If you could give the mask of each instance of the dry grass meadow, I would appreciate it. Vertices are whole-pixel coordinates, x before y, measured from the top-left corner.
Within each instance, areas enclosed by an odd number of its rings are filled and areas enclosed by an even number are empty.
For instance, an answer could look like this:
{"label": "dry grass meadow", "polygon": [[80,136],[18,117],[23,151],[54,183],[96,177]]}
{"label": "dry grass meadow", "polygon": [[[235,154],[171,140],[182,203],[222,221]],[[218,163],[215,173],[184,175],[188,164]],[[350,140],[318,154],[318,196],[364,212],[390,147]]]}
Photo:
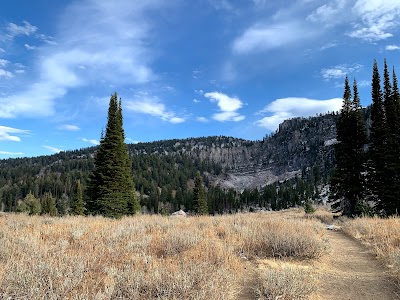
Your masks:
{"label": "dry grass meadow", "polygon": [[139,216],[114,220],[98,217],[74,217],[56,218],[10,214],[0,215],[0,298],[19,299],[249,299],[249,297],[261,299],[292,299],[303,298],[315,291],[315,279],[310,271],[285,262],[317,259],[326,252],[327,245],[324,235],[324,227],[317,219],[305,219],[301,212],[289,213],[260,213],[210,217],[185,217]]}
{"label": "dry grass meadow", "polygon": [[[98,217],[72,217],[56,218],[10,214],[0,214],[0,299],[284,299],[306,299],[318,290],[319,278],[312,266],[329,252],[329,243],[326,238],[325,223],[333,223],[332,214],[326,211],[318,211],[310,216],[299,210],[290,210],[285,212],[252,213],[209,217],[167,217],[143,215],[115,220]],[[400,280],[400,219],[361,218],[353,220],[343,219],[340,225],[346,233],[364,242],[389,264],[393,272]]]}

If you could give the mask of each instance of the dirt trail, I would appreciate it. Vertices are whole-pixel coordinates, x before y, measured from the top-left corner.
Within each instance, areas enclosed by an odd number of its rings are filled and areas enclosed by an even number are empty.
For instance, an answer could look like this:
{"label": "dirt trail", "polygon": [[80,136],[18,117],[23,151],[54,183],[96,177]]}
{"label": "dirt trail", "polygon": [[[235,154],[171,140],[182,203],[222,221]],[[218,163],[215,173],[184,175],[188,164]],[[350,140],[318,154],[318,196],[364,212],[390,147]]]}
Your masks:
{"label": "dirt trail", "polygon": [[386,269],[363,245],[339,231],[327,231],[327,237],[330,243],[331,253],[325,257],[314,266],[319,275],[320,281],[318,294],[313,296],[312,299],[337,300],[370,300],[383,300],[400,299],[400,290],[391,282]]}

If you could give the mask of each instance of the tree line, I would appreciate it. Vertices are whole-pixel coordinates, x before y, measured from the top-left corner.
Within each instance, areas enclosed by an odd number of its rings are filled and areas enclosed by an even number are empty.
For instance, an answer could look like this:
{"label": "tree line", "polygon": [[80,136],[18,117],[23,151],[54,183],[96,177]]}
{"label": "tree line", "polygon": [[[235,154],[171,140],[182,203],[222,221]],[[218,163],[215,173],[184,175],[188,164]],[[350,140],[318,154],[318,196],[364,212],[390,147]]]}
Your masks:
{"label": "tree line", "polygon": [[373,65],[371,98],[372,102],[370,112],[370,125],[365,124],[364,111],[361,105],[357,87],[357,83],[354,79],[352,91],[346,76],[344,87],[343,103],[340,116],[337,123],[336,166],[334,174],[331,179],[331,193],[330,198],[334,203],[334,208],[348,216],[357,216],[365,214],[377,214],[385,216],[396,215],[400,210],[400,97],[396,73],[393,67],[391,77],[385,58],[383,76],[383,83],[381,87],[381,80],[376,59]]}

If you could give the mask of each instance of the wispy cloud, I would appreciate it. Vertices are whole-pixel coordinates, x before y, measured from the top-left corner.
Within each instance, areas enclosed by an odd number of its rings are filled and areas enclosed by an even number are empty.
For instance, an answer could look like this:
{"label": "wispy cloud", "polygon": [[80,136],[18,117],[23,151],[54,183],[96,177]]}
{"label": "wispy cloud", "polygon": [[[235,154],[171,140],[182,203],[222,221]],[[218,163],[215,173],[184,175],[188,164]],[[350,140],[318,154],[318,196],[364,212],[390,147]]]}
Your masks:
{"label": "wispy cloud", "polygon": [[346,64],[341,64],[343,65],[338,65],[331,68],[322,69],[320,73],[323,79],[327,81],[331,80],[329,79],[334,79],[345,78],[345,76],[350,74],[359,72],[363,67],[363,65],[359,64],[348,65]]}
{"label": "wispy cloud", "polygon": [[209,120],[207,118],[203,117],[199,116],[201,117],[196,117],[196,121],[203,123],[207,123]]}
{"label": "wispy cloud", "polygon": [[255,53],[274,49],[290,45],[299,41],[304,41],[315,34],[315,31],[309,30],[305,27],[305,23],[289,22],[283,22],[285,23],[263,24],[257,24],[252,26],[246,30],[239,37],[234,40],[232,48],[235,54],[242,54]]}
{"label": "wispy cloud", "polygon": [[388,45],[384,48],[388,51],[400,50],[400,46],[394,45]]}
{"label": "wispy cloud", "polygon": [[0,59],[0,67],[4,67],[10,63],[9,61],[4,59]]}
{"label": "wispy cloud", "polygon": [[34,46],[28,44],[24,44],[24,47],[28,50],[34,50],[38,47]]}
{"label": "wispy cloud", "polygon": [[127,101],[125,105],[128,110],[138,113],[147,114],[151,116],[156,117],[174,124],[185,122],[185,118],[180,117],[176,116],[176,113],[168,109],[164,103],[162,103],[160,99],[156,96],[149,95],[147,92],[141,92],[134,95],[135,100]]}
{"label": "wispy cloud", "polygon": [[[14,76],[11,72],[3,69],[0,69],[0,77],[9,78],[13,78]],[[0,110],[1,108],[1,101],[0,103]],[[1,112],[0,114],[1,116]]]}
{"label": "wispy cloud", "polygon": [[328,49],[333,48],[338,46],[338,43],[328,43],[320,47],[320,51],[323,51]]}
{"label": "wispy cloud", "polygon": [[68,124],[63,124],[65,125],[61,125],[56,128],[60,130],[73,131],[79,131],[80,129],[80,127],[76,125]]}
{"label": "wispy cloud", "polygon": [[343,12],[347,2],[346,0],[334,0],[317,8],[313,11],[311,13],[307,18],[307,20],[315,22],[323,23],[324,25],[329,27],[341,21],[343,16]]}
{"label": "wispy cloud", "polygon": [[352,11],[361,20],[355,26],[354,30],[348,33],[349,37],[359,38],[368,41],[375,41],[384,40],[393,36],[393,31],[400,26],[398,20],[400,17],[400,2],[396,0],[376,0],[372,1],[368,0],[357,0]]}
{"label": "wispy cloud", "polygon": [[0,155],[5,155],[16,156],[23,155],[26,153],[20,152],[14,152],[4,151],[0,151]]}
{"label": "wispy cloud", "polygon": [[38,29],[37,27],[32,25],[28,22],[23,20],[22,25],[18,25],[14,23],[8,23],[8,24],[6,28],[6,32],[5,37],[8,39],[12,39],[17,36],[22,35],[29,36],[37,31]]}
{"label": "wispy cloud", "polygon": [[329,111],[337,111],[341,109],[343,99],[337,98],[326,100],[316,100],[312,99],[291,97],[292,98],[284,98],[275,100],[262,109],[258,114],[269,114],[269,115],[257,121],[256,125],[267,129],[273,131],[277,129],[279,124],[287,119],[297,117],[309,117],[321,113],[325,113]]}
{"label": "wispy cloud", "polygon": [[[37,73],[34,81],[23,90],[7,97],[0,97],[0,118],[13,117],[21,115],[35,117],[49,116],[55,114],[55,99],[59,99],[65,96],[69,90],[83,87],[96,82],[112,84],[136,84],[145,83],[156,77],[149,66],[153,57],[153,52],[148,43],[151,27],[151,18],[147,18],[148,12],[165,8],[166,4],[159,0],[143,1],[134,5],[128,0],[120,0],[113,2],[104,0],[98,1],[83,0],[69,5],[57,25],[58,31],[55,38],[60,42],[56,45],[49,43],[39,49],[40,59],[37,63],[38,68],[32,72]],[[25,21],[22,27],[12,23],[7,27],[8,36],[13,37],[20,35],[29,35],[37,32],[38,28]],[[9,76],[9,73],[3,72],[3,76]],[[118,40],[118,47],[114,45]],[[79,68],[84,65],[85,69]],[[69,17],[73,15],[73,20]]]}
{"label": "wispy cloud", "polygon": [[45,145],[42,146],[42,147],[54,153],[58,153],[62,151],[63,151],[65,150],[56,147]]}
{"label": "wispy cloud", "polygon": [[30,134],[30,131],[28,130],[24,130],[10,127],[4,126],[0,126],[0,141],[14,141],[18,142],[21,141],[20,137],[19,137],[14,134],[20,134],[18,135],[24,134],[22,135]]}
{"label": "wispy cloud", "polygon": [[219,108],[220,112],[213,115],[213,119],[221,122],[228,121],[233,121],[237,122],[245,119],[245,117],[237,112],[243,105],[243,102],[238,98],[234,97],[230,97],[227,95],[220,92],[211,92],[203,94],[207,98],[212,102],[216,102]]}
{"label": "wispy cloud", "polygon": [[99,145],[100,143],[99,141],[94,139],[90,139],[82,138],[82,141],[87,142],[94,145]]}

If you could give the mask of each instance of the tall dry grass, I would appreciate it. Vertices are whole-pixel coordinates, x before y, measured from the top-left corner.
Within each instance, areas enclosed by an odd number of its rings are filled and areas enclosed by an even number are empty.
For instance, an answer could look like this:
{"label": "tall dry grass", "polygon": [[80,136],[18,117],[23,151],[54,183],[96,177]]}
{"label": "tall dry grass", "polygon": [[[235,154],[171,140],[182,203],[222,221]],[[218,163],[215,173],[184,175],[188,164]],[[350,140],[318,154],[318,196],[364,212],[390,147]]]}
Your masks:
{"label": "tall dry grass", "polygon": [[247,259],[253,260],[267,257],[306,259],[316,258],[322,255],[327,247],[323,239],[323,228],[314,220],[288,219],[280,215],[264,213],[213,217],[202,217],[180,218],[153,216],[142,216],[112,220],[99,217],[77,217],[55,218],[20,215],[0,215],[0,298],[23,299],[209,299],[235,299],[240,292],[243,272]]}
{"label": "tall dry grass", "polygon": [[341,225],[343,230],[348,234],[368,245],[369,245],[376,255],[381,258],[387,263],[400,284],[400,217],[393,217],[388,219],[376,218],[360,218],[349,220],[351,219],[344,220]]}

